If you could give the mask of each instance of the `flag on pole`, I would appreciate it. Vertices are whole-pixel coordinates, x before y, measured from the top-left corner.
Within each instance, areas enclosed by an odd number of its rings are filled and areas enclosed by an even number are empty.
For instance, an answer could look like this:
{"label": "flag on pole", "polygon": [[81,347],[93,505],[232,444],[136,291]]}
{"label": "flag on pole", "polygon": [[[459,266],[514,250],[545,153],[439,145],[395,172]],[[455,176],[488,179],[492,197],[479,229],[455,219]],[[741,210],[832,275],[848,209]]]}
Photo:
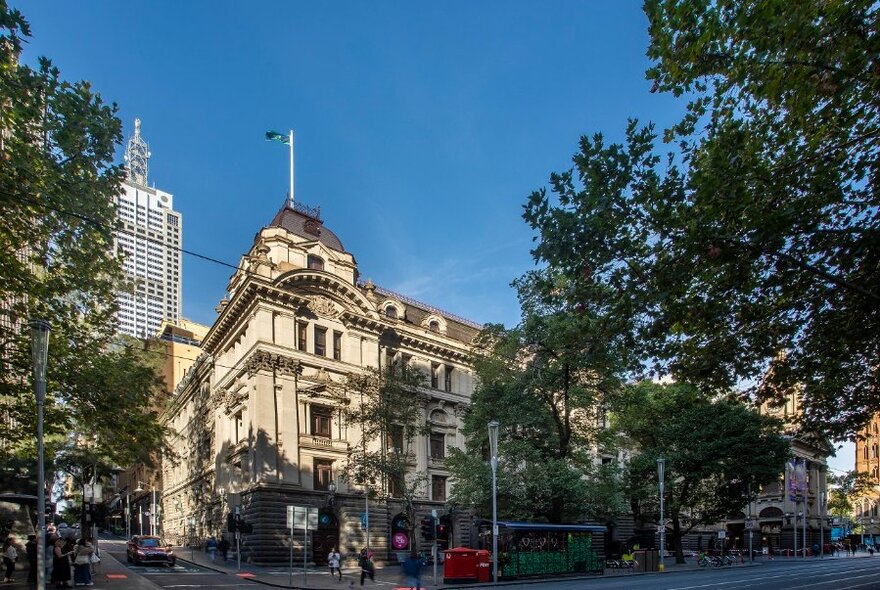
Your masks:
{"label": "flag on pole", "polygon": [[272,131],[268,131],[265,135],[267,141],[276,141],[282,143],[286,145],[290,145],[290,140],[289,135],[276,132]]}

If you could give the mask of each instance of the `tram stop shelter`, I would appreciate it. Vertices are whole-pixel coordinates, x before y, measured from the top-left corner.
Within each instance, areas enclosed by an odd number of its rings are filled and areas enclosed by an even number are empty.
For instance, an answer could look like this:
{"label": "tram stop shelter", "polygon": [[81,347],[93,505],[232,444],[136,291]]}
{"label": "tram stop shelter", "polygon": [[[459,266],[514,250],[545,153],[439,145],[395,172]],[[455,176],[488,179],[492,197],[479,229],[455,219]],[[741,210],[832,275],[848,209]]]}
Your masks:
{"label": "tram stop shelter", "polygon": [[[604,573],[604,536],[608,530],[605,526],[596,524],[558,524],[498,521],[499,532],[498,547],[499,578],[514,579],[535,576],[547,576],[584,573]],[[480,531],[481,548],[492,550],[492,520],[481,520],[476,523]]]}

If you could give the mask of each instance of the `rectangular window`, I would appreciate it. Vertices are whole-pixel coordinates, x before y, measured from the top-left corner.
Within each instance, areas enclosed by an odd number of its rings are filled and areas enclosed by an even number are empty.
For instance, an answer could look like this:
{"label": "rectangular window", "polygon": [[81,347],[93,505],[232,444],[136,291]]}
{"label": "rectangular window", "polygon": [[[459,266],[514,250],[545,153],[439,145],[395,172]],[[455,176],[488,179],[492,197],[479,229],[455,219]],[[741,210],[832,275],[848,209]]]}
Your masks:
{"label": "rectangular window", "polygon": [[397,425],[391,425],[386,435],[386,445],[389,451],[390,452],[399,453],[403,453],[404,431],[403,426]]}
{"label": "rectangular window", "polygon": [[441,433],[430,433],[430,455],[432,459],[445,459],[445,434]]}
{"label": "rectangular window", "polygon": [[321,356],[326,356],[326,341],[327,329],[319,326],[315,326],[314,333],[314,354]]}
{"label": "rectangular window", "polygon": [[444,391],[448,392],[452,392],[453,374],[454,367],[446,365],[445,369],[444,380]]}
{"label": "rectangular window", "polygon": [[397,498],[403,497],[404,489],[403,479],[398,476],[390,476],[388,480],[388,493],[390,497]]}
{"label": "rectangular window", "polygon": [[317,490],[328,491],[330,482],[332,481],[332,460],[314,458],[314,489]]}
{"label": "rectangular window", "polygon": [[316,436],[331,437],[332,412],[330,408],[316,405],[311,405],[311,434]]}
{"label": "rectangular window", "polygon": [[334,330],[333,335],[333,360],[341,360],[342,337],[342,333]]}
{"label": "rectangular window", "polygon": [[302,351],[306,351],[307,331],[307,324],[304,322],[297,322],[297,346],[298,350]]}
{"label": "rectangular window", "polygon": [[447,478],[444,476],[432,475],[431,479],[432,501],[446,501],[446,482]]}
{"label": "rectangular window", "polygon": [[235,422],[235,442],[237,443],[241,441],[244,434],[243,419],[242,410],[236,413],[234,418]]}
{"label": "rectangular window", "polygon": [[431,362],[431,387],[435,389],[439,388],[439,373],[440,367],[439,363]]}

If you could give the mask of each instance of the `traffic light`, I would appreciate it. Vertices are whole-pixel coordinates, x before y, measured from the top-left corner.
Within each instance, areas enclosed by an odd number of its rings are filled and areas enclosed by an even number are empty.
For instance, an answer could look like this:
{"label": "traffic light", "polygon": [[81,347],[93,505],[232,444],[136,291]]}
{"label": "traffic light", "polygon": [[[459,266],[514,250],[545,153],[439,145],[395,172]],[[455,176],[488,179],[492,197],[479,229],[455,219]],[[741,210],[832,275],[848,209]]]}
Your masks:
{"label": "traffic light", "polygon": [[236,522],[235,515],[230,512],[227,516],[227,531],[231,533],[236,532]]}
{"label": "traffic light", "polygon": [[438,541],[445,542],[449,542],[449,535],[451,528],[451,518],[448,516],[441,516],[437,524],[436,531],[436,537]]}
{"label": "traffic light", "polygon": [[436,520],[433,516],[429,516],[421,519],[421,535],[424,540],[433,541],[436,537]]}

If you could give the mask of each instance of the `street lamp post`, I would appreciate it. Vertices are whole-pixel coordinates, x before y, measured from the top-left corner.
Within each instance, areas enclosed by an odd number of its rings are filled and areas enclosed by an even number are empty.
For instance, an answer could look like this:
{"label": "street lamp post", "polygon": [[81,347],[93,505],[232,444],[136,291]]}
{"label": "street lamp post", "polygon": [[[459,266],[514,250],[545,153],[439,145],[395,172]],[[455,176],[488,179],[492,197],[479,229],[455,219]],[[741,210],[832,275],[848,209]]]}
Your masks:
{"label": "street lamp post", "polygon": [[329,496],[328,497],[328,506],[332,511],[335,507],[335,498],[337,490],[337,485],[332,478],[328,485]]}
{"label": "street lamp post", "polygon": [[819,501],[820,502],[819,509],[820,539],[820,557],[824,557],[824,540],[825,506],[825,492],[819,491]]}
{"label": "street lamp post", "polygon": [[490,463],[492,474],[492,550],[493,572],[493,583],[497,585],[498,579],[498,550],[497,545],[498,535],[497,512],[497,490],[496,486],[497,466],[498,429],[499,425],[498,421],[493,420],[488,423],[488,427],[490,448]]}
{"label": "street lamp post", "polygon": [[659,524],[660,546],[660,559],[658,568],[660,572],[665,571],[665,531],[664,508],[664,499],[665,483],[664,479],[665,473],[665,458],[661,457],[657,459],[659,488],[660,513]]}
{"label": "street lamp post", "polygon": [[38,473],[38,493],[37,520],[38,524],[37,545],[37,590],[45,590],[46,575],[45,560],[46,526],[46,504],[44,460],[43,406],[45,401],[46,387],[46,371],[50,325],[46,320],[35,319],[30,321],[31,341],[33,365],[33,386],[37,404]]}

